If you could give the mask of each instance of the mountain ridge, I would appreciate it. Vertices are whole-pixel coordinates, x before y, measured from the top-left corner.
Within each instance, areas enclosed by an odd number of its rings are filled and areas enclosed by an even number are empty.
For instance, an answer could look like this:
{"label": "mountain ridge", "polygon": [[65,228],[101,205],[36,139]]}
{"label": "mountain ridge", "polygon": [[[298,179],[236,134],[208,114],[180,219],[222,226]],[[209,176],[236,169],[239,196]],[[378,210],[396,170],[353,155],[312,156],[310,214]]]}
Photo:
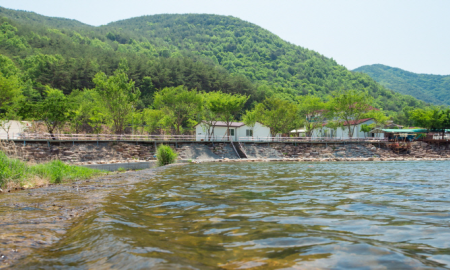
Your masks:
{"label": "mountain ridge", "polygon": [[353,70],[355,72],[359,72],[367,74],[380,84],[387,88],[395,91],[399,93],[411,95],[426,102],[438,105],[450,105],[450,75],[440,75],[417,73],[408,71],[398,68],[380,64],[374,64],[372,65],[368,65],[362,66]]}
{"label": "mountain ridge", "polygon": [[11,38],[0,39],[0,53],[10,58],[34,84],[33,87],[40,91],[47,85],[61,89],[67,94],[76,89],[90,88],[93,75],[100,70],[110,75],[116,69],[122,59],[127,60],[130,67],[129,74],[139,88],[146,89],[153,85],[156,89],[183,84],[190,88],[208,91],[222,90],[226,92],[241,93],[253,96],[251,102],[260,101],[265,97],[273,95],[293,101],[297,96],[311,94],[326,98],[331,92],[343,89],[353,89],[366,91],[375,98],[375,106],[391,112],[399,112],[406,106],[419,107],[425,104],[410,96],[401,95],[383,87],[367,75],[352,72],[332,59],[326,57],[317,52],[292,44],[263,28],[235,17],[206,14],[171,14],[149,15],[114,22],[100,26],[90,26],[72,20],[46,17],[35,13],[8,10],[0,8],[0,23]]}

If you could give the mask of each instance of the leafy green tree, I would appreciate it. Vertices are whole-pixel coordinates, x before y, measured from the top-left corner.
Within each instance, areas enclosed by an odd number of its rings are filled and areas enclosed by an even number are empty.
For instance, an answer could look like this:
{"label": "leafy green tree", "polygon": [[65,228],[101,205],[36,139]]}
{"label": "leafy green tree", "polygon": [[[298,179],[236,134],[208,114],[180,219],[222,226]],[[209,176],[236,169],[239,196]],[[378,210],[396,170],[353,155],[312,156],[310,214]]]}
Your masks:
{"label": "leafy green tree", "polygon": [[331,102],[331,107],[335,116],[339,119],[343,121],[343,126],[347,128],[349,137],[352,138],[354,134],[357,124],[362,118],[368,112],[373,109],[372,105],[373,98],[366,93],[362,91],[352,90],[347,90],[345,91],[335,92]]}
{"label": "leafy green tree", "polygon": [[382,128],[386,125],[389,120],[389,119],[388,115],[387,117],[383,110],[370,110],[369,112],[363,115],[363,117],[368,118],[372,118],[375,122],[375,126],[373,127]]}
{"label": "leafy green tree", "polygon": [[43,121],[46,126],[48,131],[53,139],[55,140],[54,131],[61,128],[69,121],[73,118],[73,112],[72,110],[73,106],[68,97],[65,96],[61,90],[51,88],[47,87],[45,91],[45,99],[38,103],[35,109],[34,114],[34,118],[43,120]]}
{"label": "leafy green tree", "polygon": [[304,123],[306,131],[306,137],[312,137],[314,130],[322,128],[325,121],[330,114],[330,111],[325,102],[323,102],[321,98],[317,96],[307,95],[306,96],[302,96],[297,99],[299,103],[299,112],[300,116],[304,119]]}
{"label": "leafy green tree", "polygon": [[363,132],[365,137],[367,137],[367,134],[373,129],[370,125],[364,124],[362,126],[361,124],[361,128],[360,131]]}
{"label": "leafy green tree", "polygon": [[211,92],[207,93],[203,92],[203,104],[201,116],[202,120],[201,125],[209,140],[214,137],[214,133],[215,127],[218,121],[220,121],[219,112],[213,105],[218,102],[215,100],[222,98],[221,93],[217,92]]}
{"label": "leafy green tree", "polygon": [[11,76],[7,79],[1,72],[0,74],[0,109],[3,109],[9,105],[19,101],[22,95],[21,85],[19,79],[15,76]]}
{"label": "leafy green tree", "polygon": [[181,135],[183,131],[183,124],[187,122],[187,125],[192,126],[196,124],[195,120],[198,114],[201,110],[202,102],[202,96],[195,90],[189,90],[183,86],[179,86],[177,87],[171,87],[165,88],[160,91],[155,93],[154,100],[154,107],[164,112],[166,125],[173,125],[176,131],[176,134]]}
{"label": "leafy green tree", "polygon": [[272,137],[274,137],[278,134],[285,134],[290,132],[291,130],[296,129],[303,124],[303,122],[299,115],[299,109],[297,105],[291,102],[271,97],[273,98],[267,98],[264,102],[257,105],[255,109],[257,116],[257,120],[266,126],[270,128],[270,132]]}
{"label": "leafy green tree", "polygon": [[447,117],[444,111],[437,107],[427,107],[429,108],[421,109],[416,109],[412,111],[411,112],[411,118],[415,123],[417,125],[421,127],[425,128],[430,131],[442,129]]}
{"label": "leafy green tree", "polygon": [[242,110],[249,97],[238,94],[231,94],[223,93],[219,91],[215,93],[214,97],[209,100],[209,104],[210,110],[218,116],[220,120],[226,123],[227,128],[225,136],[230,136],[230,127],[231,123],[235,120],[237,116]]}
{"label": "leafy green tree", "polygon": [[128,79],[128,75],[126,74],[127,68],[123,62],[122,64],[114,73],[114,75],[108,77],[105,73],[101,72],[94,77],[95,88],[98,93],[106,111],[107,122],[110,124],[115,134],[122,134],[135,109],[136,104],[140,95],[140,91],[135,86],[134,82]]}
{"label": "leafy green tree", "polygon": [[163,126],[164,126],[163,120],[165,116],[165,114],[160,110],[155,110],[147,108],[143,110],[143,119],[145,124],[144,126],[144,130],[151,134]]}
{"label": "leafy green tree", "polygon": [[337,132],[338,127],[339,128],[343,128],[343,123],[341,121],[337,120],[330,120],[332,121],[328,121],[325,126],[326,127],[333,130],[334,132],[334,136],[336,136]]}
{"label": "leafy green tree", "polygon": [[250,128],[252,132],[252,138],[254,133],[254,128],[256,124],[257,120],[257,114],[256,110],[250,110],[252,111],[247,110],[245,114],[242,116],[244,124]]}

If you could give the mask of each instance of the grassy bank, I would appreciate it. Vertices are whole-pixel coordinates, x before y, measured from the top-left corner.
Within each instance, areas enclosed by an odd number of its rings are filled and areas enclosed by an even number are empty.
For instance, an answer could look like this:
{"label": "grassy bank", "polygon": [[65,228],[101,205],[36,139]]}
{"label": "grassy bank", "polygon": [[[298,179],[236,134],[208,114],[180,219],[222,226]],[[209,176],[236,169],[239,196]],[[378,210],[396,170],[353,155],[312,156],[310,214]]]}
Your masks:
{"label": "grassy bank", "polygon": [[33,165],[19,160],[7,157],[6,154],[0,151],[0,188],[30,187],[44,185],[50,183],[59,183],[91,178],[100,175],[107,173],[103,171],[81,167],[68,165],[60,161],[53,161],[46,163]]}

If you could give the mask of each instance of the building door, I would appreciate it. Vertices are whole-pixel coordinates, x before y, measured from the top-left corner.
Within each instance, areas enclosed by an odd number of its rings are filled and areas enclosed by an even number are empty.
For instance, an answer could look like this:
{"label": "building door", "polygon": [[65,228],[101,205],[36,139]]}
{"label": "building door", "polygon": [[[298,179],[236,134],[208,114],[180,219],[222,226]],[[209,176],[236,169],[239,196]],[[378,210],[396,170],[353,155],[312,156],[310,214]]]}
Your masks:
{"label": "building door", "polygon": [[230,136],[233,137],[233,140],[236,141],[235,134],[235,129],[230,129]]}

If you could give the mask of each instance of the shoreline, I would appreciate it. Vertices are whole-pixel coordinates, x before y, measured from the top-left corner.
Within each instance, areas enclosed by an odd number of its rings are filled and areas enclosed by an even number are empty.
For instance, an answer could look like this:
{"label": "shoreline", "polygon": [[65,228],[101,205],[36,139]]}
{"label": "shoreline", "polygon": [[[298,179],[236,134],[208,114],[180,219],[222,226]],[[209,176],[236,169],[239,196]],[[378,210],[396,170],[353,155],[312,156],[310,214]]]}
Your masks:
{"label": "shoreline", "polygon": [[[436,158],[431,158],[401,157],[391,157],[387,158],[373,157],[368,158],[253,158],[239,159],[235,158],[211,159],[183,159],[177,160],[175,164],[203,163],[204,162],[338,162],[373,161],[441,161],[450,160],[450,157]],[[104,165],[114,165],[143,163],[147,163],[151,164],[156,163],[156,161],[138,160],[134,160],[130,162],[87,162],[76,163],[70,165],[79,166]]]}
{"label": "shoreline", "polygon": [[158,171],[164,170],[174,166],[179,166],[184,164],[173,164],[167,166],[149,169],[142,171],[135,171],[103,176],[92,179],[60,184],[8,193],[0,194],[0,226],[1,230],[0,237],[0,269],[13,267],[16,262],[39,249],[50,247],[64,237],[66,230],[89,214],[98,209],[111,192],[121,190],[126,191],[135,188],[135,184],[144,181],[152,181]]}

